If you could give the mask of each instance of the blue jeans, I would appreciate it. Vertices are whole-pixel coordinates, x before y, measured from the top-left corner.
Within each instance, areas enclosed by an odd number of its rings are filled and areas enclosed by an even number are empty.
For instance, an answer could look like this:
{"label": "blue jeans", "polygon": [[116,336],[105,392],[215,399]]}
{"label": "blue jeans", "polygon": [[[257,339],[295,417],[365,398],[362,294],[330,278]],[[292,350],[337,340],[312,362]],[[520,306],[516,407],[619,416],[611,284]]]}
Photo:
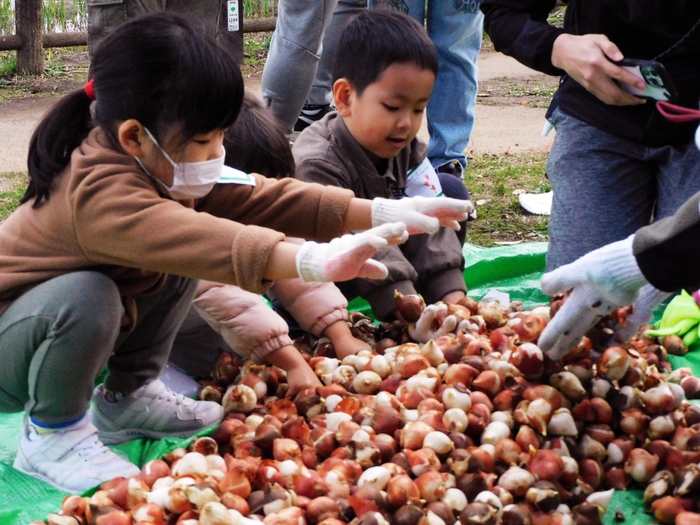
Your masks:
{"label": "blue jeans", "polygon": [[333,103],[333,95],[332,64],[340,34],[350,19],[361,11],[367,8],[367,0],[339,0],[333,13],[329,27],[324,37],[321,57],[311,89],[306,99],[309,104],[320,105]]}
{"label": "blue jeans", "polygon": [[262,94],[264,102],[282,122],[289,136],[301,111],[312,84],[321,55],[323,38],[328,28],[338,0],[279,0],[277,24],[270,43],[270,48],[262,76]]}
{"label": "blue jeans", "polygon": [[[467,164],[465,153],[474,123],[477,88],[477,59],[481,46],[483,27],[483,15],[479,10],[480,0],[429,0],[427,10],[427,31],[437,50],[439,61],[439,69],[436,81],[427,109],[427,121],[430,138],[428,157],[435,168],[456,160],[464,169]],[[369,0],[370,7],[390,7],[407,13],[422,24],[426,17],[425,0]]]}
{"label": "blue jeans", "polygon": [[366,7],[366,0],[279,0],[277,26],[272,38],[262,77],[262,95],[265,103],[283,124],[288,135],[292,134],[293,127],[306,101],[313,104],[326,104],[332,101],[332,87],[331,64],[340,31],[351,16]]}
{"label": "blue jeans", "polygon": [[689,198],[700,190],[700,153],[692,140],[672,146],[650,147],[618,138],[576,119],[557,108],[550,119],[556,130],[556,135],[547,163],[547,173],[553,192],[553,202],[549,224],[550,241],[547,256],[547,271],[569,263],[597,248],[625,238],[652,221],[670,216]]}

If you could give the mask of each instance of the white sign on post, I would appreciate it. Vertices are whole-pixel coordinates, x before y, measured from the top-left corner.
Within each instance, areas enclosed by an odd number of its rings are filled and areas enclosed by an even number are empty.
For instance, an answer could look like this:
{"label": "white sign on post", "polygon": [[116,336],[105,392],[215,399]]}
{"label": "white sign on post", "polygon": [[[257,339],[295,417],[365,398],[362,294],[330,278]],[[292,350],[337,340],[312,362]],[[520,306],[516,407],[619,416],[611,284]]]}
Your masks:
{"label": "white sign on post", "polygon": [[239,30],[239,4],[238,0],[228,0],[227,3],[228,27],[228,32],[235,32]]}

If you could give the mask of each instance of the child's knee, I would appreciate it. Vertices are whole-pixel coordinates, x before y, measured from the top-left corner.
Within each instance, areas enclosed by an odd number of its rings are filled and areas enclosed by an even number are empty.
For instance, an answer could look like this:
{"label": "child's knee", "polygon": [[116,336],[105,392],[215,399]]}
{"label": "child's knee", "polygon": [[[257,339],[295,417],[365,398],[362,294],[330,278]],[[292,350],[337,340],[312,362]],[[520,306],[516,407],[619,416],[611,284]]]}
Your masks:
{"label": "child's knee", "polygon": [[470,194],[464,183],[461,179],[450,174],[438,173],[438,176],[444,195],[449,198],[464,200],[470,200]]}
{"label": "child's knee", "polygon": [[69,286],[80,293],[69,295],[66,305],[71,316],[75,318],[75,327],[83,332],[86,338],[93,339],[104,343],[105,339],[115,337],[118,333],[124,311],[120,294],[116,284],[110,277],[98,272],[75,272],[70,280]]}

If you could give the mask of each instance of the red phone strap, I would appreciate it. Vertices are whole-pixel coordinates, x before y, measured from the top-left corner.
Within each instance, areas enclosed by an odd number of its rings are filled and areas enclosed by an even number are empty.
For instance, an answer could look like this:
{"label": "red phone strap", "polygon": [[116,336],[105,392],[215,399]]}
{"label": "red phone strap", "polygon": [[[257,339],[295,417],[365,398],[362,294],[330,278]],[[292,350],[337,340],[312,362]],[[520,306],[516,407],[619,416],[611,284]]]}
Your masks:
{"label": "red phone strap", "polygon": [[657,101],[656,104],[657,109],[664,117],[673,122],[680,123],[692,122],[693,121],[700,120],[700,110],[683,107],[663,101]]}

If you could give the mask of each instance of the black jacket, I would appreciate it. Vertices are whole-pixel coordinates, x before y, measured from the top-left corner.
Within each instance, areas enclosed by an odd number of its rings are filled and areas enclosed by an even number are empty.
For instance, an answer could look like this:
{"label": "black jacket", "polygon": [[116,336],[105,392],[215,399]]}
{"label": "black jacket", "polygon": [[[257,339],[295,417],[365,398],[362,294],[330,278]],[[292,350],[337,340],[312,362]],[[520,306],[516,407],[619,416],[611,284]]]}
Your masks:
{"label": "black jacket", "polygon": [[700,96],[700,23],[691,31],[700,19],[700,0],[570,0],[566,11],[564,28],[555,28],[547,23],[548,16],[555,5],[555,0],[482,0],[481,8],[485,15],[485,28],[497,50],[513,57],[529,67],[551,75],[563,75],[562,82],[553,102],[570,115],[620,138],[652,146],[682,143],[692,138],[696,124],[676,124],[665,121],[651,101],[642,106],[627,107],[606,105],[550,63],[553,41],[562,33],[578,34],[604,34],[619,47],[625,58],[657,60],[665,66],[679,94],[678,104],[697,109]]}
{"label": "black jacket", "polygon": [[659,289],[665,291],[676,291],[684,288],[690,291],[700,289],[700,269],[697,263],[700,257],[700,198],[700,191],[685,203],[673,216],[662,219],[637,231],[633,245],[633,251],[642,272],[649,282]]}

